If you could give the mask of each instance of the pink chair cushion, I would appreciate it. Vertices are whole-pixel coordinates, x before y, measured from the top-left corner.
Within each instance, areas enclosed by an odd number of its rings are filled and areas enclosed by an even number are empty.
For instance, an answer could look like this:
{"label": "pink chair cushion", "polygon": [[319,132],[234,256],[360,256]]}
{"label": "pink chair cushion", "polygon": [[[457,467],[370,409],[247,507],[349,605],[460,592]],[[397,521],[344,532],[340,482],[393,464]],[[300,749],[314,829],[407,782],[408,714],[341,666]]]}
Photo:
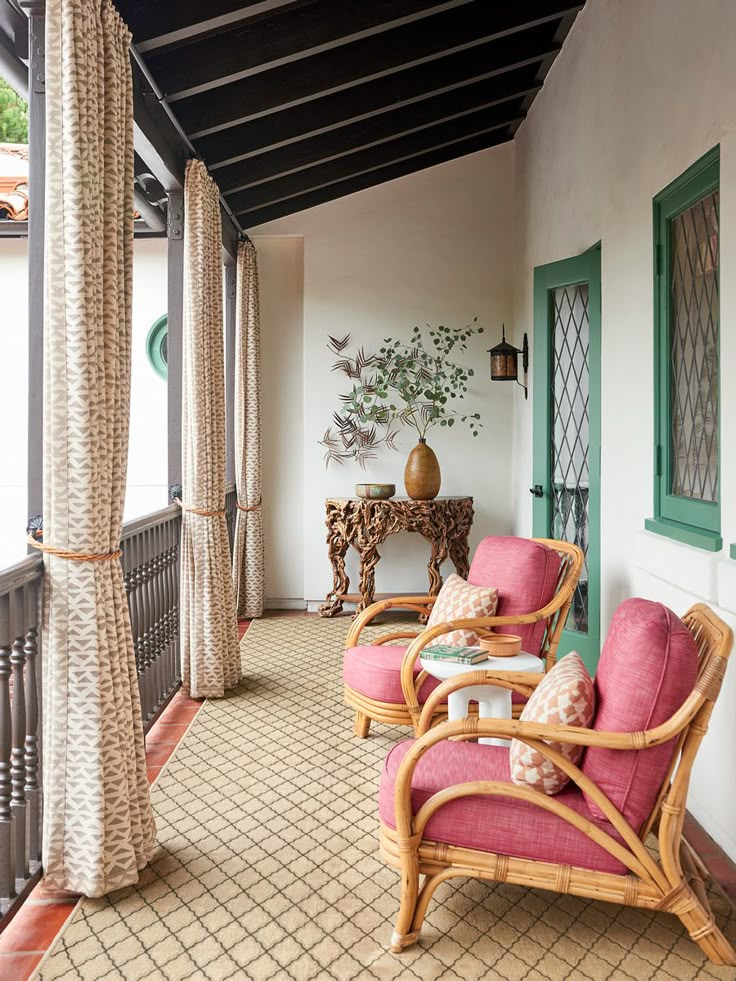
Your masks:
{"label": "pink chair cushion", "polygon": [[[680,618],[662,604],[638,598],[623,601],[614,615],[602,652],[595,678],[597,710],[593,725],[596,730],[623,732],[643,731],[663,723],[680,707],[695,684],[698,665],[698,652],[692,635]],[[639,751],[612,750],[590,747],[586,750],[581,770],[599,786],[637,831],[649,815],[670,763],[675,747],[675,739],[661,746]],[[602,818],[601,810],[588,799],[590,812]]]}
{"label": "pink chair cushion", "polygon": [[[434,841],[522,858],[554,862],[618,874],[626,871],[625,867],[582,833],[561,818],[529,802],[496,796],[477,796],[457,799],[440,808],[427,824],[425,836]],[[509,753],[507,748],[476,744],[442,741],[426,752],[416,767],[412,783],[412,805],[414,813],[437,791],[455,784],[479,780],[492,780],[510,783]],[[382,822],[395,830],[394,787],[399,766],[414,740],[406,740],[393,747],[385,762],[380,782],[379,809]],[[620,841],[619,837],[607,822],[593,818],[580,791],[571,784],[556,796],[555,800],[568,806]]]}
{"label": "pink chair cushion", "polygon": [[[532,612],[545,606],[554,596],[561,560],[559,554],[546,546],[528,539],[509,536],[490,536],[483,539],[477,547],[468,576],[468,582],[474,585],[497,586],[498,590],[497,616],[508,616]],[[543,623],[495,628],[500,632],[515,633],[522,637],[522,650],[539,655],[545,627]]]}
{"label": "pink chair cushion", "polygon": [[[402,660],[407,648],[403,646],[392,645],[378,646],[363,645],[347,649],[344,654],[343,667],[343,680],[348,687],[378,701],[403,704],[405,701],[400,680],[400,672]],[[424,702],[431,691],[441,683],[438,679],[427,678],[420,689],[419,701]],[[420,672],[421,666],[418,659],[413,670],[415,678]]]}

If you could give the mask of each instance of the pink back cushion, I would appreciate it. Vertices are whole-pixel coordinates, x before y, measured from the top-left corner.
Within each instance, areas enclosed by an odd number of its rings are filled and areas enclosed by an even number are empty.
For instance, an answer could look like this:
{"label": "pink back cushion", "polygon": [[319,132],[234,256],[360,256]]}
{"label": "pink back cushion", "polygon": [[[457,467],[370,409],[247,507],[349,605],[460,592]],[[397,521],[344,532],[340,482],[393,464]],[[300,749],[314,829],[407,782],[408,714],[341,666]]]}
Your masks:
{"label": "pink back cushion", "polygon": [[[623,601],[614,615],[602,652],[595,679],[597,710],[593,726],[597,730],[619,732],[638,732],[655,727],[667,720],[682,704],[694,687],[698,665],[698,652],[692,635],[680,618],[661,603],[636,598]],[[674,739],[664,745],[639,751],[612,750],[590,747],[586,751],[581,770],[601,788],[637,832],[650,813],[672,758],[676,743]],[[600,810],[588,797],[588,806],[594,815],[602,817]]]}
{"label": "pink back cushion", "polygon": [[[561,560],[559,554],[546,546],[528,539],[509,536],[490,536],[483,539],[477,547],[468,576],[468,583],[479,586],[496,586],[498,590],[497,616],[508,616],[533,612],[545,606],[554,596]],[[497,628],[499,632],[514,633],[522,636],[522,650],[537,655],[540,650],[545,628],[545,622],[535,624],[502,626]]]}

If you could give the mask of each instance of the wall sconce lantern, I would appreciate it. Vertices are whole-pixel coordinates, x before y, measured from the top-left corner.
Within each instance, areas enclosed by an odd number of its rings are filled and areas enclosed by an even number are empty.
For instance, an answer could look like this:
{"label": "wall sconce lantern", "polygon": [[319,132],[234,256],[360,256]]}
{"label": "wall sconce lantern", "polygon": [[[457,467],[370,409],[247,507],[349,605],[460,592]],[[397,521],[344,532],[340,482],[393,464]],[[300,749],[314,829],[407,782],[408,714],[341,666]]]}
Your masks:
{"label": "wall sconce lantern", "polygon": [[518,354],[522,353],[522,365],[525,382],[527,377],[529,358],[528,342],[527,333],[523,334],[523,345],[520,350],[505,341],[505,336],[505,323],[502,329],[502,342],[489,350],[490,360],[491,381],[515,381],[524,389],[525,399],[529,398],[527,385],[518,381]]}

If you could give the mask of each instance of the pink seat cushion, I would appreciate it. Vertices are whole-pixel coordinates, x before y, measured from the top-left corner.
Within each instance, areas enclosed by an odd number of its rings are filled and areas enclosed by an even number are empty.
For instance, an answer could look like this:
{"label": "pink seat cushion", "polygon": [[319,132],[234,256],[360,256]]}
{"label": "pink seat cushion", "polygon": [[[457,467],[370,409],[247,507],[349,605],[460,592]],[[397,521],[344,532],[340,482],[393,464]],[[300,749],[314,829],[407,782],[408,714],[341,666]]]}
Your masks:
{"label": "pink seat cushion", "polygon": [[[346,685],[352,689],[379,701],[404,704],[405,702],[400,680],[400,668],[407,647],[394,645],[376,646],[364,645],[347,649],[344,654],[343,667],[343,679]],[[440,681],[430,677],[423,683],[419,693],[419,701],[424,702],[431,691],[439,685]],[[413,670],[415,678],[422,671],[418,659]]]}
{"label": "pink seat cushion", "polygon": [[[623,601],[614,615],[601,655],[595,679],[597,710],[593,725],[596,730],[619,732],[638,732],[657,726],[666,721],[682,704],[694,687],[698,665],[698,652],[692,635],[680,618],[661,603],[636,598]],[[649,815],[670,764],[675,747],[675,739],[661,746],[639,751],[612,750],[590,747],[586,750],[581,770],[599,786],[637,831]],[[602,816],[599,808],[589,800],[591,813]]]}
{"label": "pink seat cushion", "polygon": [[[529,802],[496,796],[477,795],[458,799],[440,808],[427,824],[424,837],[438,842],[522,858],[554,862],[618,874],[626,871],[624,866],[565,820]],[[510,783],[509,750],[503,747],[444,741],[432,747],[419,761],[412,780],[412,805],[414,813],[437,791],[455,784],[479,780],[492,780]],[[394,787],[399,766],[414,740],[406,740],[393,747],[385,762],[380,784],[379,809],[382,822],[395,830]],[[555,798],[621,841],[607,822],[594,820],[580,791],[569,784]]]}
{"label": "pink seat cushion", "polygon": [[[468,582],[474,585],[498,587],[497,616],[508,616],[533,612],[545,606],[554,597],[561,561],[559,554],[545,545],[528,539],[509,536],[490,536],[483,539],[477,547],[468,576]],[[499,632],[514,633],[522,636],[522,650],[538,655],[544,635],[545,622],[520,626],[511,625],[498,627]]]}

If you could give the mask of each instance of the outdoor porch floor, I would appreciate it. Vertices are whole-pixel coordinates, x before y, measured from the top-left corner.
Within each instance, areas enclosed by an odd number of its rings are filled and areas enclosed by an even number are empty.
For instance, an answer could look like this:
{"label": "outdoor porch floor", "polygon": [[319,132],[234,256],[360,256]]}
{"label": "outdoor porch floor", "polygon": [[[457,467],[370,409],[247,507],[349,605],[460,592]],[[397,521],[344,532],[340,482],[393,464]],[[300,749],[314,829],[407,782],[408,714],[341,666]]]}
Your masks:
{"label": "outdoor porch floor", "polygon": [[[708,963],[674,918],[512,886],[461,880],[441,886],[431,907],[420,945],[397,956],[387,952],[398,896],[398,873],[382,864],[377,848],[377,782],[385,752],[407,732],[375,725],[366,741],[353,737],[351,713],[342,703],[340,654],[348,621],[303,616],[256,620],[243,642],[243,683],[225,698],[202,706],[178,695],[153,729],[147,743],[159,845],[152,865],[142,873],[139,884],[103,899],[45,905],[43,926],[33,915],[42,899],[26,906],[0,939],[0,977],[19,981],[38,969],[40,979],[234,978],[272,979],[435,978],[466,979],[485,977],[531,981],[733,977],[733,972]],[[732,940],[736,935],[736,917],[724,894],[714,889],[717,917]],[[23,930],[39,947],[11,952],[12,938]],[[66,928],[47,955],[42,954],[62,925]]]}

